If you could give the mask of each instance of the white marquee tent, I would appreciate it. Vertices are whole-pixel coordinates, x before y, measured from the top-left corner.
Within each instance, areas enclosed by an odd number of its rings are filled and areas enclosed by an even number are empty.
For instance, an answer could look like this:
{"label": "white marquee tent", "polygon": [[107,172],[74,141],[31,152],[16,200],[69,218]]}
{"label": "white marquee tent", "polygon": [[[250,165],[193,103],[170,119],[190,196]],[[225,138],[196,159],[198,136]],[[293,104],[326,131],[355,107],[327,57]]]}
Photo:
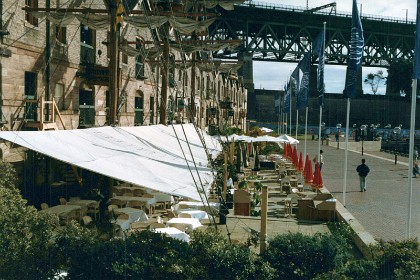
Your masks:
{"label": "white marquee tent", "polygon": [[[56,159],[112,178],[166,193],[201,200],[201,196],[204,192],[208,193],[214,177],[208,164],[207,156],[200,139],[192,124],[169,126],[160,125],[150,126],[126,127],[103,127],[87,129],[50,131],[0,131],[0,138],[4,139]],[[213,158],[221,151],[220,144],[206,133],[199,129],[204,139],[209,152]],[[196,171],[194,164],[194,160],[197,167]]]}

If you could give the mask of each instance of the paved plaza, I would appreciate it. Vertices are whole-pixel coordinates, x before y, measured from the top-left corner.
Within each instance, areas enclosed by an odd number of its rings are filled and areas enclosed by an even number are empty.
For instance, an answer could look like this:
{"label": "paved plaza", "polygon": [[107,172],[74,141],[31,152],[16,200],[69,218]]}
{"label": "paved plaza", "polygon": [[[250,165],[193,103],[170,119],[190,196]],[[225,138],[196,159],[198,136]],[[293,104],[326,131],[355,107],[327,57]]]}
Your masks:
{"label": "paved plaza", "polygon": [[[399,156],[396,166],[393,154],[382,152],[364,152],[363,156],[358,151],[348,151],[346,199],[346,208],[375,239],[394,240],[406,239],[409,203],[408,170],[408,161],[406,157]],[[324,164],[322,172],[325,187],[343,204],[343,187],[344,175],[345,143],[341,141],[339,150],[336,149],[336,143],[332,142],[330,146],[322,145],[321,148],[324,152]],[[420,177],[412,178],[411,228],[410,232],[412,237],[420,238]],[[371,171],[367,178],[367,192],[360,192],[358,175],[355,170],[360,163],[363,157]],[[307,140],[307,151],[312,159],[317,154],[318,146],[318,141]],[[298,152],[304,151],[304,143],[302,140],[298,147]]]}

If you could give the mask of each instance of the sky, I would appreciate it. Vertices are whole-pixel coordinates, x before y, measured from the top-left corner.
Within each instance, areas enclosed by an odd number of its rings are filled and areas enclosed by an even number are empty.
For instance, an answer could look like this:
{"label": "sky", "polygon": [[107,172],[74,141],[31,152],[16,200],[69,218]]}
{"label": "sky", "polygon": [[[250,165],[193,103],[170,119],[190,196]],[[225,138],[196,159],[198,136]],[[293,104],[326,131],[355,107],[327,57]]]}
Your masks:
{"label": "sky", "polygon": [[[257,89],[282,90],[284,85],[289,78],[291,73],[297,65],[293,63],[261,62],[253,61],[254,86]],[[372,0],[356,0],[359,8],[359,13],[364,14],[375,15],[405,19],[406,15],[410,19],[415,20],[416,16],[416,0],[388,0],[384,1]],[[336,2],[336,10],[351,13],[353,0],[259,0],[253,2],[268,3],[295,6],[306,8],[307,7],[312,8]],[[344,89],[346,66],[325,65],[325,85],[327,93],[342,93]],[[364,67],[362,76],[364,79],[368,73],[375,73],[382,68],[370,68]],[[363,85],[365,94],[373,94],[369,85]],[[383,84],[378,90],[377,94],[385,94],[385,88]],[[384,76],[388,73],[383,68]]]}

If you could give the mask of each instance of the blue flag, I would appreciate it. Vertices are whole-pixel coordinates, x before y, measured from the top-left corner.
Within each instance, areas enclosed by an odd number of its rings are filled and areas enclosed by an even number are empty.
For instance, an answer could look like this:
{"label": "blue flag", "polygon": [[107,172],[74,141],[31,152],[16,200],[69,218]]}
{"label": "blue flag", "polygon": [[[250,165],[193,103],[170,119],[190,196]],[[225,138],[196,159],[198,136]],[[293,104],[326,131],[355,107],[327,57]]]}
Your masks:
{"label": "blue flag", "polygon": [[420,79],[420,1],[418,0],[417,3],[417,13],[416,22],[415,49],[414,71],[414,79]]}
{"label": "blue flag", "polygon": [[317,37],[316,38],[313,45],[313,55],[316,55],[318,58],[317,79],[317,89],[319,101],[319,106],[323,107],[324,105],[324,99],[325,87],[324,78],[325,56],[325,52],[324,41],[325,43],[324,35],[324,31],[321,31]]}
{"label": "blue flag", "polygon": [[289,113],[290,111],[291,91],[290,87],[290,83],[289,81],[285,87],[284,105],[284,111],[285,113]]}
{"label": "blue flag", "polygon": [[347,71],[346,91],[345,91],[348,98],[354,97],[356,90],[357,73],[358,73],[362,61],[364,42],[363,31],[361,21],[359,14],[357,5],[356,0],[353,0],[352,15],[352,26],[351,30],[350,51],[349,63]]}
{"label": "blue flag", "polygon": [[291,75],[291,79],[292,78],[295,85],[295,91],[298,92],[300,82],[299,78],[299,73],[300,69],[299,68],[299,63],[294,70]]}
{"label": "blue flag", "polygon": [[299,71],[302,72],[302,79],[301,79],[297,93],[297,104],[296,106],[298,110],[304,108],[308,107],[309,84],[310,66],[310,57],[311,59],[310,53],[305,53],[303,59],[299,62],[298,67]]}

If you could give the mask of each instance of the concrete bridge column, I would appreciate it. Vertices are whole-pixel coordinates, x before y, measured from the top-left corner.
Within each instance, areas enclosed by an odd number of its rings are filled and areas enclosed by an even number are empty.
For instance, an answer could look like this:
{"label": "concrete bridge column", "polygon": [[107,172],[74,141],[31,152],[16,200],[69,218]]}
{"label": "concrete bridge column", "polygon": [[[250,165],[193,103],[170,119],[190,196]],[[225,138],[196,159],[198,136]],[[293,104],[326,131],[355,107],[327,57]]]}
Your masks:
{"label": "concrete bridge column", "polygon": [[[356,92],[354,97],[359,97],[363,96],[363,88],[362,83],[363,79],[362,74],[362,66],[360,66],[358,72],[356,82]],[[347,81],[348,71],[348,67],[346,70],[346,83]],[[343,85],[343,90],[345,90],[345,85]]]}
{"label": "concrete bridge column", "polygon": [[239,52],[238,55],[238,60],[242,63],[242,67],[238,71],[238,77],[242,77],[244,86],[247,90],[247,119],[255,119],[256,109],[255,111],[256,103],[256,99],[254,90],[253,75],[253,68],[252,53],[246,52]]}

